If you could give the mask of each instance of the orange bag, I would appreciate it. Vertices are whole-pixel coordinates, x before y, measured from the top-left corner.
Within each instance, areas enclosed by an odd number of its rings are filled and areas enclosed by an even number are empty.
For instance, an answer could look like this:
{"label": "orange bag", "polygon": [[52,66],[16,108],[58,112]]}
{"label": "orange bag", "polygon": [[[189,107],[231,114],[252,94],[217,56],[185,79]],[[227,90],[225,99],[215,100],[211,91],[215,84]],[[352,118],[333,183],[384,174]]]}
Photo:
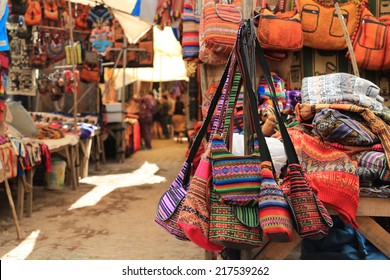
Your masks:
{"label": "orange bag", "polygon": [[364,69],[377,71],[382,70],[390,70],[390,16],[383,16],[378,19],[370,12],[368,8],[365,8],[362,14],[361,24],[353,42],[353,48],[358,66]]}
{"label": "orange bag", "polygon": [[[274,13],[267,8],[266,0],[262,0],[262,6],[259,17],[259,22],[257,31],[257,35],[260,45],[265,49],[287,51],[298,51],[302,49],[303,45],[303,37],[301,19],[298,9],[296,9],[286,12],[280,12]],[[298,8],[298,2],[296,1],[297,6]]]}
{"label": "orange bag", "polygon": [[37,1],[30,0],[28,4],[28,7],[24,16],[25,24],[29,26],[33,25],[37,25],[41,24],[42,16],[41,6],[39,2]]}
{"label": "orange bag", "polygon": [[90,7],[86,5],[78,5],[77,8],[77,12],[76,10],[77,15],[75,19],[75,25],[77,29],[84,30],[89,29],[88,22],[88,16],[90,11]]}
{"label": "orange bag", "polygon": [[[303,35],[303,44],[308,47],[326,50],[342,50],[348,47],[347,46],[343,30],[338,17],[334,4],[334,0],[300,0],[300,5],[299,9],[301,16]],[[352,39],[358,28],[363,7],[365,6],[361,4],[367,0],[350,0],[345,3],[339,3],[340,8],[350,36]]]}
{"label": "orange bag", "polygon": [[241,0],[235,0],[227,1],[232,4],[225,4],[226,1],[220,0],[205,0],[203,8],[203,17],[204,31],[202,43],[204,44],[204,48],[206,48],[210,51],[215,53],[222,57],[226,57],[219,63],[214,64],[224,64],[229,56],[235,43],[239,26],[242,21],[241,5]]}
{"label": "orange bag", "polygon": [[100,79],[100,69],[98,65],[92,65],[85,63],[84,62],[83,67],[80,73],[80,80],[86,83],[88,83],[93,82],[98,83]]}
{"label": "orange bag", "polygon": [[57,21],[59,18],[58,6],[56,1],[54,0],[46,0],[44,4],[44,15],[45,19]]}

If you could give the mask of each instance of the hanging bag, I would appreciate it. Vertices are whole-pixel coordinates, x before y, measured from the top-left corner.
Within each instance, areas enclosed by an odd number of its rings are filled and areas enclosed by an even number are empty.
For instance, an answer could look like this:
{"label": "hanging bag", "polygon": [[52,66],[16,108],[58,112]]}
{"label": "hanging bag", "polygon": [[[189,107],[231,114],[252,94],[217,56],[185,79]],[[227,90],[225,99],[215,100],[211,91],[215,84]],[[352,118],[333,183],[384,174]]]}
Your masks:
{"label": "hanging bag", "polygon": [[198,149],[206,132],[211,119],[218,102],[223,93],[222,89],[227,78],[230,67],[230,59],[226,68],[225,69],[219,85],[215,93],[206,118],[195,140],[192,145],[188,156],[182,167],[182,168],[178,175],[169,188],[159,200],[157,214],[154,221],[167,231],[171,235],[180,240],[188,240],[187,236],[178,223],[179,213],[183,205],[183,201],[187,194],[190,180],[191,168],[192,163],[196,155]]}
{"label": "hanging bag", "polygon": [[377,19],[366,6],[362,12],[362,16],[357,34],[354,39],[353,44],[353,50],[355,54],[357,65],[363,69],[376,71],[389,70],[390,68],[390,16],[386,15]]}
{"label": "hanging bag", "polygon": [[272,92],[271,97],[279,127],[282,137],[288,161],[287,172],[282,183],[282,187],[286,192],[292,212],[296,230],[301,238],[319,239],[325,237],[328,233],[329,229],[334,224],[327,210],[309,185],[305,177],[293,144],[281,116],[276,96],[276,92],[272,80],[271,75],[262,50],[260,44],[256,42],[256,50],[260,57],[260,65],[264,73],[268,85]]}
{"label": "hanging bag", "polygon": [[[299,0],[299,11],[301,14],[303,37],[303,44],[305,46],[317,49],[330,50],[342,50],[348,48],[344,37],[344,33],[334,5],[334,0]],[[363,6],[362,2],[366,0],[350,0],[339,4],[347,27],[348,32],[353,39],[358,27]]]}
{"label": "hanging bag", "polygon": [[241,0],[217,0],[205,0],[203,8],[203,13],[201,26],[199,31],[201,35],[202,53],[200,54],[200,58],[203,62],[211,64],[225,64],[233,48],[236,39],[238,27],[242,21],[241,4],[242,6]]}
{"label": "hanging bag", "polygon": [[48,20],[57,21],[59,18],[58,6],[55,0],[45,0],[44,5],[44,18]]}
{"label": "hanging bag", "polygon": [[262,0],[262,7],[260,11],[258,28],[257,31],[257,35],[260,45],[266,50],[289,51],[298,51],[302,49],[303,45],[303,37],[300,13],[298,11],[298,1],[295,1],[297,8],[287,12],[280,12],[274,13],[267,8],[266,0]]}
{"label": "hanging bag", "polygon": [[183,25],[182,44],[182,48],[183,60],[197,62],[199,53],[199,28],[200,16],[195,14],[193,0],[185,0],[184,4],[183,17]]}
{"label": "hanging bag", "polygon": [[33,25],[37,25],[41,24],[42,18],[41,4],[37,1],[31,0],[29,0],[27,9],[24,16],[24,20],[26,25],[29,26]]}

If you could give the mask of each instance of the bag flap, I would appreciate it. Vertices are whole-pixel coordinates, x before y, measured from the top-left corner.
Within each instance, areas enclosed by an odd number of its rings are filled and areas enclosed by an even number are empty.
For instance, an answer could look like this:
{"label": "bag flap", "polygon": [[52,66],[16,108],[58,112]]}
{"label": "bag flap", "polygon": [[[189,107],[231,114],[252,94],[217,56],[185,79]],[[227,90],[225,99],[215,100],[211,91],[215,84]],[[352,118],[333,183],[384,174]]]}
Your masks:
{"label": "bag flap", "polygon": [[252,207],[236,206],[232,206],[232,211],[236,218],[243,224],[248,227],[254,228],[259,226],[258,211],[258,207],[256,206]]}
{"label": "bag flap", "polygon": [[183,200],[187,194],[187,192],[183,186],[171,186],[169,190],[165,192],[161,198],[160,199],[158,205],[158,209],[157,216],[160,220],[164,221],[169,219],[174,213]]}
{"label": "bag flap", "polygon": [[321,216],[325,222],[329,227],[332,227],[333,225],[333,221],[327,210],[323,204],[317,197],[315,193],[313,192],[314,201],[315,201],[317,208]]}

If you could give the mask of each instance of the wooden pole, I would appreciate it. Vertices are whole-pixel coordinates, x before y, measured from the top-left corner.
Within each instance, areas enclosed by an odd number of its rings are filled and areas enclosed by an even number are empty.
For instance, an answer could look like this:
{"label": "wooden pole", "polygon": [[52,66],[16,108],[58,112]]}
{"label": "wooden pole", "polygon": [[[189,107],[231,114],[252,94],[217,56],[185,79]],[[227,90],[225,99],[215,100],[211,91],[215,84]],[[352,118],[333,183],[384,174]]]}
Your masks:
{"label": "wooden pole", "polygon": [[0,165],[1,171],[4,177],[4,180],[6,192],[10,206],[12,215],[16,229],[18,239],[21,239],[21,233],[19,224],[16,211],[15,205],[13,200],[11,191],[7,176],[5,169],[4,163],[2,158],[0,155]]}
{"label": "wooden pole", "polygon": [[345,37],[349,52],[353,69],[354,73],[355,76],[359,77],[359,70],[357,64],[356,59],[348,30],[344,21],[344,18],[341,12],[341,10],[337,1],[334,1],[337,14],[344,33],[344,37]]}
{"label": "wooden pole", "polygon": [[[77,128],[77,104],[78,102],[77,97],[78,99],[77,92],[77,81],[75,73],[76,72],[76,68],[75,61],[72,61],[72,70],[74,79],[73,80],[73,91],[74,103],[73,107],[74,125],[74,130],[78,129]],[[77,57],[75,52],[75,48],[73,47],[74,43],[73,25],[72,10],[72,5],[71,1],[68,1],[69,19],[69,23],[70,43],[72,47],[71,50],[71,57]]]}

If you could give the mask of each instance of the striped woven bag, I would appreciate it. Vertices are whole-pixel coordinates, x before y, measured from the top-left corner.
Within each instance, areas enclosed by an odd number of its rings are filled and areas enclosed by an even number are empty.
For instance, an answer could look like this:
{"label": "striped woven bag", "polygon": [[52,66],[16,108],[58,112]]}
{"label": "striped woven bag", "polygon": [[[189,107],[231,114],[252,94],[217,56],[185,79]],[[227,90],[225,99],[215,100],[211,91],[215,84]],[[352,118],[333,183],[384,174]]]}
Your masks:
{"label": "striped woven bag", "polygon": [[242,21],[241,6],[241,0],[205,0],[203,8],[204,28],[204,44],[207,49],[221,56],[228,57],[232,51],[236,38],[239,25]]}
{"label": "striped woven bag", "polygon": [[[182,210],[184,198],[186,197],[190,181],[191,166],[211,120],[220,98],[224,98],[222,89],[224,88],[228,75],[231,70],[230,65],[230,60],[229,60],[217,89],[211,102],[207,116],[192,145],[187,158],[183,165],[181,170],[178,175],[169,188],[162,196],[158,204],[157,214],[155,218],[155,222],[165,229],[169,233],[176,238],[180,240],[189,240],[185,233],[179,225],[178,223],[179,213]],[[218,107],[218,111],[222,108]]]}
{"label": "striped woven bag", "polygon": [[271,90],[271,97],[283,142],[288,161],[287,172],[286,176],[283,178],[282,187],[288,197],[287,201],[290,206],[295,228],[301,238],[321,239],[328,234],[329,228],[333,226],[333,221],[327,210],[324,206],[321,200],[319,200],[306,179],[291,139],[282,119],[277,100],[276,93],[269,69],[265,59],[264,53],[259,43],[256,40],[256,51],[260,56],[260,65],[263,71],[265,79]]}
{"label": "striped woven bag", "polygon": [[191,61],[196,62],[198,61],[199,49],[199,28],[200,16],[194,13],[194,3],[193,5],[194,0],[185,0],[184,4],[184,8],[182,16],[183,20],[182,48],[183,59],[187,61]]}

